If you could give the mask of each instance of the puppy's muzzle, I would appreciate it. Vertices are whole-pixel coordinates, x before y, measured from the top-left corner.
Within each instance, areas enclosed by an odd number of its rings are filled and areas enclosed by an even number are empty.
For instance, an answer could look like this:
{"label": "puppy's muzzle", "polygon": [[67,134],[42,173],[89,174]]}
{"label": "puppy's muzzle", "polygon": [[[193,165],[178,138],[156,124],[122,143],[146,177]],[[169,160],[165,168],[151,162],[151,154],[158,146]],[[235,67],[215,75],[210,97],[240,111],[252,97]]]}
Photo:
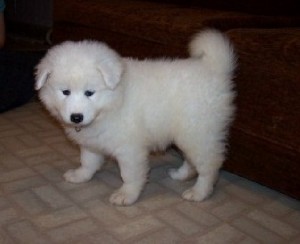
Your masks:
{"label": "puppy's muzzle", "polygon": [[70,118],[71,122],[74,122],[72,123],[78,124],[82,122],[84,118],[83,114],[79,113],[73,113],[75,114],[71,114]]}

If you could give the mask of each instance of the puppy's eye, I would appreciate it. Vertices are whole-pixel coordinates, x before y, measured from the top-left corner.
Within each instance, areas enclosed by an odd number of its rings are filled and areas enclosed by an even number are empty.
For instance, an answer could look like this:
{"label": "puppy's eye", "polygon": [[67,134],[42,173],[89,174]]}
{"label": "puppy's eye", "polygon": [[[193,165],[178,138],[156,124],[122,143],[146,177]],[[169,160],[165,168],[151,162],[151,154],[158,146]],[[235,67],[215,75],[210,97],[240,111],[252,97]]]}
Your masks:
{"label": "puppy's eye", "polygon": [[71,91],[69,90],[62,90],[62,92],[65,96],[69,96],[71,93]]}
{"label": "puppy's eye", "polygon": [[85,96],[89,97],[93,95],[95,92],[96,91],[92,91],[89,90],[85,91],[85,94],[84,92]]}

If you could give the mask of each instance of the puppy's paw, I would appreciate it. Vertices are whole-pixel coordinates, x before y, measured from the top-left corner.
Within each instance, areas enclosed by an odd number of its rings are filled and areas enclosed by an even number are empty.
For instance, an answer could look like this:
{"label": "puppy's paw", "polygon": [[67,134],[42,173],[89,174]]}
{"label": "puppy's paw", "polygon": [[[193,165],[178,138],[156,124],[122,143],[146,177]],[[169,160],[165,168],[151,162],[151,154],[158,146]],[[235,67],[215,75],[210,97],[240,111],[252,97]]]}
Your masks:
{"label": "puppy's paw", "polygon": [[79,169],[73,169],[69,170],[64,174],[64,178],[67,182],[76,183],[80,183],[89,181],[92,178],[93,174],[88,170],[82,167],[77,168]]}
{"label": "puppy's paw", "polygon": [[129,192],[125,190],[121,186],[121,188],[112,194],[109,200],[111,204],[117,205],[120,206],[127,206],[133,204],[137,199],[139,195],[140,194]]}
{"label": "puppy's paw", "polygon": [[189,189],[185,191],[184,191],[182,195],[183,199],[190,201],[202,201],[207,198],[210,194],[212,192],[204,192],[198,191],[193,187]]}
{"label": "puppy's paw", "polygon": [[190,170],[191,171],[183,170],[180,167],[179,169],[175,168],[171,168],[169,169],[168,169],[167,173],[173,180],[184,181],[189,180],[193,178],[197,175],[196,171]]}
{"label": "puppy's paw", "polygon": [[170,177],[174,180],[184,181],[187,178],[185,174],[184,176],[178,169],[174,168],[169,168],[167,172]]}

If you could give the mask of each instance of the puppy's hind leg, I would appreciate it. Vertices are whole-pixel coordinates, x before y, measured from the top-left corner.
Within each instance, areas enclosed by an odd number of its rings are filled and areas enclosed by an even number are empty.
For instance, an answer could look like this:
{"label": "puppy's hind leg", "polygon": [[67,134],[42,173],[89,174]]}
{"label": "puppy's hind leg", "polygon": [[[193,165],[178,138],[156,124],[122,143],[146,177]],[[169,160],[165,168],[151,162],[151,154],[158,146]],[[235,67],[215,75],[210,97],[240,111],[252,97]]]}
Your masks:
{"label": "puppy's hind leg", "polygon": [[223,156],[221,155],[209,155],[211,156],[206,155],[206,156],[202,155],[203,157],[204,158],[196,157],[198,158],[191,159],[198,173],[198,177],[195,184],[189,189],[185,191],[182,195],[183,198],[187,200],[194,201],[201,201],[207,198],[213,191],[214,185],[217,179],[219,171],[220,166],[221,167],[223,160]]}
{"label": "puppy's hind leg", "polygon": [[187,200],[192,201],[201,201],[205,199],[210,196],[213,191],[215,181],[216,181],[218,173],[218,171],[215,171],[211,172],[207,172],[199,174],[196,182],[194,186],[187,190],[183,192],[182,197]]}
{"label": "puppy's hind leg", "polygon": [[[185,176],[188,174],[185,172],[190,172],[192,167],[197,172],[198,176],[195,184],[189,189],[185,191],[182,195],[184,199],[192,201],[201,201],[208,197],[212,193],[215,183],[217,179],[219,169],[224,161],[224,143],[218,141],[216,136],[206,136],[207,140],[203,140],[203,137],[198,136],[196,137],[192,134],[185,133],[180,136],[176,142],[176,144],[183,152],[187,161],[190,163],[190,166],[185,162],[182,167],[174,174],[170,176],[177,178],[180,176]],[[203,132],[202,135],[206,135]]]}
{"label": "puppy's hind leg", "polygon": [[72,183],[79,183],[89,181],[93,176],[96,172],[96,171],[100,169],[104,163],[104,158],[102,155],[94,153],[86,149],[82,148],[81,149],[81,165],[79,168],[75,169],[68,170],[64,175],[65,180]]}

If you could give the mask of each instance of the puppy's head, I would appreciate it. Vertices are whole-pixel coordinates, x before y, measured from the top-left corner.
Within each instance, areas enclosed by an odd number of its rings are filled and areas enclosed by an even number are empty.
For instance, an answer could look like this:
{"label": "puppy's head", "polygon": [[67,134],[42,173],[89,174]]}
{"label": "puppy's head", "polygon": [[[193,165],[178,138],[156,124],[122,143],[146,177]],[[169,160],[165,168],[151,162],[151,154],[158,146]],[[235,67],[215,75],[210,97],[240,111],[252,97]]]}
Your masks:
{"label": "puppy's head", "polygon": [[54,47],[49,50],[45,56],[36,67],[36,82],[35,87],[39,92],[39,97],[46,107],[54,116],[65,124],[70,126],[79,127],[86,126],[93,122],[102,110],[109,108],[115,98],[114,93],[120,81],[123,69],[121,59],[117,53],[104,44],[92,41],[72,42],[68,41]]}

